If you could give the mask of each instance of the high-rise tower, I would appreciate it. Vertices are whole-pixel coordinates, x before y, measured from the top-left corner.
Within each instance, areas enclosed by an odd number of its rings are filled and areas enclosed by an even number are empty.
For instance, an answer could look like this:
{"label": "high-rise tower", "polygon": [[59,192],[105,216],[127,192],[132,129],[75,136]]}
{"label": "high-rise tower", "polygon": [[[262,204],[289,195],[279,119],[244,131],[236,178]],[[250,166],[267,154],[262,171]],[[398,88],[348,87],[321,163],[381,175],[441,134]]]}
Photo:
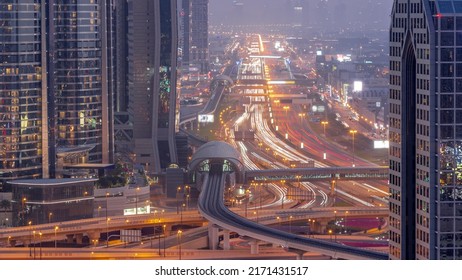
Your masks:
{"label": "high-rise tower", "polygon": [[392,12],[392,20],[390,30],[390,83],[389,102],[390,116],[389,120],[390,158],[390,259],[462,259],[462,211],[462,66],[462,1],[414,0],[395,0]]}
{"label": "high-rise tower", "polygon": [[59,154],[80,150],[87,154],[71,160],[76,163],[86,162],[107,163],[112,160],[112,88],[110,84],[112,80],[111,68],[110,35],[108,30],[111,14],[111,1],[73,0],[24,1],[10,0],[0,4],[0,109],[0,176],[2,181],[20,178],[46,178],[56,176]]}
{"label": "high-rise tower", "polygon": [[58,153],[65,151],[69,148],[74,149],[80,147],[89,151],[88,161],[95,163],[102,162],[109,163],[113,147],[109,147],[112,124],[112,99],[109,95],[113,80],[111,52],[111,10],[106,5],[108,1],[80,0],[49,0],[49,15],[52,16],[49,21],[49,37],[48,50],[50,60],[47,65],[51,68],[53,75],[49,77],[49,101],[54,110],[49,110],[50,115],[54,113],[56,119],[55,136]]}
{"label": "high-rise tower", "polygon": [[179,28],[180,32],[179,37],[178,35],[179,40],[178,44],[182,51],[182,61],[183,65],[189,65],[190,57],[191,23],[191,0],[181,0],[181,8],[179,14]]}
{"label": "high-rise tower", "polygon": [[208,72],[209,68],[208,64],[209,64],[208,28],[208,10],[209,0],[192,0],[191,13],[191,32],[190,55],[190,59],[191,63],[195,64],[200,68],[200,72],[204,74]]}
{"label": "high-rise tower", "polygon": [[145,166],[148,171],[159,174],[171,163],[177,163],[177,156],[175,136],[178,131],[179,114],[176,90],[177,52],[177,1],[145,0],[128,0],[128,74],[129,112],[130,120],[133,125],[133,147],[137,163]]}
{"label": "high-rise tower", "polygon": [[36,178],[48,175],[48,156],[46,151],[48,144],[46,79],[47,81],[46,62],[46,54],[44,46],[46,40],[44,26],[46,7],[32,1],[8,1],[0,4],[0,177],[2,181],[17,178]]}

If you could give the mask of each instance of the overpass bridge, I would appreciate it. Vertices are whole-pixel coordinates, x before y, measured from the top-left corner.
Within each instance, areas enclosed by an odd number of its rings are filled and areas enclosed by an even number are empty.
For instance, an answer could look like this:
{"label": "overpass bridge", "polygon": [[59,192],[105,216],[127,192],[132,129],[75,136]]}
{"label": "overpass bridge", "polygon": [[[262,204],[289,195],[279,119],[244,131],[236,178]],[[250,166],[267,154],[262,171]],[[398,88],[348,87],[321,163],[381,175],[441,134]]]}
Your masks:
{"label": "overpass bridge", "polygon": [[268,85],[289,86],[298,85],[307,86],[311,86],[315,84],[315,80],[309,79],[297,79],[279,80],[257,79],[237,79],[234,83],[235,86],[239,87],[248,86]]}
{"label": "overpass bridge", "polygon": [[388,167],[327,167],[325,168],[301,168],[279,169],[251,170],[245,170],[245,182],[255,181],[253,182],[281,182],[282,180],[289,182],[331,180],[340,180],[344,181],[357,180],[388,180]]}
{"label": "overpass bridge", "polygon": [[126,229],[139,229],[149,227],[161,227],[166,224],[166,231],[169,232],[173,225],[184,224],[202,226],[207,222],[195,211],[182,211],[180,221],[177,213],[152,214],[144,214],[128,216],[114,216],[106,218],[96,218],[46,224],[9,228],[0,230],[0,241],[6,242],[10,244],[20,243],[27,245],[34,241],[39,243],[39,234],[41,237],[41,241],[62,240],[66,239],[71,240],[75,238],[79,244],[84,235],[88,236],[92,240],[100,239],[101,234]]}

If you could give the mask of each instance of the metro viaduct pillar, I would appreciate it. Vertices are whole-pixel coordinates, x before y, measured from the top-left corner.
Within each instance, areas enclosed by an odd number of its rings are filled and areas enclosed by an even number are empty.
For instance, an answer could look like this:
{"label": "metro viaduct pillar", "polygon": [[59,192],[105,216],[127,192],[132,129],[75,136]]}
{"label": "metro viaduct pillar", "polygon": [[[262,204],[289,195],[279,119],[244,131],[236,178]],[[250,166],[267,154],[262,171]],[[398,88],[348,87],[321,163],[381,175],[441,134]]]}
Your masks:
{"label": "metro viaduct pillar", "polygon": [[69,244],[73,243],[74,235],[75,234],[67,234],[66,237],[67,243]]}
{"label": "metro viaduct pillar", "polygon": [[[218,233],[219,227],[218,229],[217,225],[211,224],[208,227],[208,237],[209,249],[212,250],[216,250],[218,246]],[[229,234],[228,237],[229,239]]]}
{"label": "metro viaduct pillar", "polygon": [[101,232],[99,231],[90,231],[92,232],[87,232],[87,235],[89,239],[90,243],[91,244],[95,246],[96,246],[96,243],[97,245],[99,238],[100,240]]}
{"label": "metro viaduct pillar", "polygon": [[249,243],[251,248],[251,255],[255,255],[259,254],[259,245],[260,241],[255,239],[251,239]]}
{"label": "metro viaduct pillar", "polygon": [[318,219],[314,224],[314,231],[318,233],[322,234],[327,232],[327,227],[329,220],[330,219]]}
{"label": "metro viaduct pillar", "polygon": [[83,234],[77,234],[75,235],[76,243],[78,244],[82,244],[83,236]]}
{"label": "metro viaduct pillar", "polygon": [[303,260],[303,256],[306,251],[301,250],[292,248],[288,248],[287,251],[287,252],[294,253],[297,255],[296,260]]}
{"label": "metro viaduct pillar", "polygon": [[230,250],[230,231],[225,229],[224,231],[223,229],[223,249],[226,250]]}

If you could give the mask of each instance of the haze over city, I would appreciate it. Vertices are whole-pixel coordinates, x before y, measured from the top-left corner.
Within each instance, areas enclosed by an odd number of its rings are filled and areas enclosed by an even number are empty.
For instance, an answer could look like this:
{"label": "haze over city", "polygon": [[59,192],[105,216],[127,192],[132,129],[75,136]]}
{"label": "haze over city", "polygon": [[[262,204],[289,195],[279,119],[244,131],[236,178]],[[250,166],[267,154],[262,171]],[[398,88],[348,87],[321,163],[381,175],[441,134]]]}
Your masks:
{"label": "haze over city", "polygon": [[244,0],[240,1],[226,0],[210,0],[210,25],[217,25],[223,24],[228,25],[251,25],[274,24],[292,24],[294,19],[295,12],[294,8],[301,7],[303,11],[303,23],[306,28],[318,28],[322,30],[335,31],[345,30],[366,31],[377,29],[385,30],[389,28],[392,1],[356,0],[347,1],[339,0],[318,1],[300,0]]}
{"label": "haze over city", "polygon": [[[462,1],[424,0],[375,1],[371,0],[102,0],[10,0],[0,3],[0,259],[57,259],[242,260],[307,260],[342,259],[365,260],[462,260],[462,97],[462,38]],[[299,269],[295,271],[298,276],[306,275]],[[293,273],[283,269],[282,275]]]}

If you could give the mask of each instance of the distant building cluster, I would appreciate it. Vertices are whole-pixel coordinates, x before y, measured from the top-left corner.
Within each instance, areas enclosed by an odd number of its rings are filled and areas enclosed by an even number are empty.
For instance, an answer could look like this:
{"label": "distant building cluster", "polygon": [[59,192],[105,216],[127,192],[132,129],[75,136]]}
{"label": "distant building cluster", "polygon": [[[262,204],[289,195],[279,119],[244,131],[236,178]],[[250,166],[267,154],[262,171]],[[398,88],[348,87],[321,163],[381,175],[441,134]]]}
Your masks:
{"label": "distant building cluster", "polygon": [[366,108],[371,112],[370,118],[384,124],[388,116],[388,73],[389,71],[387,54],[382,46],[367,38],[359,38],[355,40],[348,38],[349,39],[327,40],[321,40],[310,42],[316,49],[316,68],[318,76],[318,85],[328,94],[344,104],[353,104],[357,107]]}

